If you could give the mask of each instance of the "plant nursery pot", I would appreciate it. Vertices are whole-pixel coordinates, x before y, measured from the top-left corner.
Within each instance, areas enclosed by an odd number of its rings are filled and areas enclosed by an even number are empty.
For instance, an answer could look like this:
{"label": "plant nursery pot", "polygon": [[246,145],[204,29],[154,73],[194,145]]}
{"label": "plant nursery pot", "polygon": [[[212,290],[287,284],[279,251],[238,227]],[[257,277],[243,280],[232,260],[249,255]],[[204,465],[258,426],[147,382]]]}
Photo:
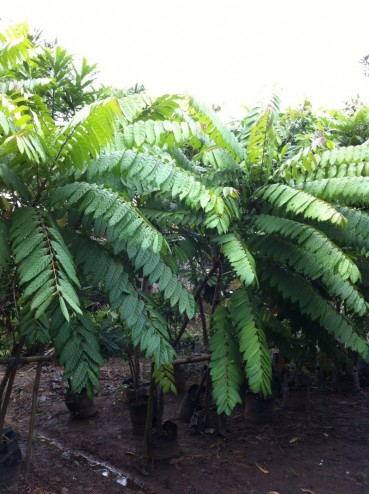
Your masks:
{"label": "plant nursery pot", "polygon": [[154,459],[158,459],[158,460],[170,458],[179,455],[178,432],[178,428],[176,424],[170,420],[166,420],[163,424],[161,428],[157,428],[153,429],[150,441],[149,442],[149,456]]}
{"label": "plant nursery pot", "polygon": [[72,393],[68,391],[65,396],[65,402],[68,409],[73,419],[86,419],[94,416],[97,412],[96,406],[94,400],[88,396],[86,389],[82,389],[80,393]]}
{"label": "plant nursery pot", "polygon": [[246,393],[245,402],[245,419],[255,424],[265,424],[273,422],[273,407],[274,397],[269,397],[265,398],[255,394],[251,393]]}
{"label": "plant nursery pot", "polygon": [[128,386],[126,389],[126,398],[128,403],[131,401],[138,401],[142,399],[148,398],[149,394],[149,385],[144,384],[146,385],[140,385],[138,389],[137,389],[132,386]]}
{"label": "plant nursery pot", "polygon": [[299,411],[305,410],[308,406],[310,398],[310,387],[306,385],[295,386],[287,386],[284,390],[284,395],[283,404],[284,408],[288,410]]}
{"label": "plant nursery pot", "polygon": [[355,394],[359,393],[361,388],[360,386],[359,375],[357,370],[352,372],[348,372],[343,374],[337,374],[336,379],[337,388],[338,392],[350,394]]}
{"label": "plant nursery pot", "polygon": [[128,401],[128,407],[134,435],[144,435],[145,429],[146,419],[148,408],[148,397],[146,396],[137,401],[133,400]]}
{"label": "plant nursery pot", "polygon": [[11,491],[14,486],[14,489],[20,471],[22,458],[22,454],[19,446],[17,434],[10,428],[6,428],[2,430],[2,436],[3,442],[0,442],[0,492],[4,492]]}
{"label": "plant nursery pot", "polygon": [[[144,386],[137,389],[127,388],[126,393],[126,401],[130,415],[131,422],[134,435],[144,435],[146,424],[147,410],[148,412],[149,393],[148,395],[149,390],[148,386]],[[154,400],[153,407],[153,426],[157,425],[156,424],[157,418],[157,405],[156,400]]]}
{"label": "plant nursery pot", "polygon": [[189,423],[193,414],[194,414],[195,410],[199,408],[199,405],[196,399],[198,392],[199,384],[193,384],[189,389],[183,398],[181,403],[178,417],[181,422]]}
{"label": "plant nursery pot", "polygon": [[178,394],[184,394],[186,391],[186,377],[185,366],[183,365],[177,365],[175,366],[174,367],[174,374],[175,384],[177,391]]}

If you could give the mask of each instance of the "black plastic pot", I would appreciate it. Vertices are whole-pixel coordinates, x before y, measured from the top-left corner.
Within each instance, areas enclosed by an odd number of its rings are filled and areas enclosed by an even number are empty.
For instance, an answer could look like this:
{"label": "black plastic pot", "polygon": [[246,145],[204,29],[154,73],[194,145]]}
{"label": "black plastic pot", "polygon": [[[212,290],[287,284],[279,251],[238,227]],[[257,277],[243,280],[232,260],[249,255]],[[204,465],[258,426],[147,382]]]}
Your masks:
{"label": "black plastic pot", "polygon": [[174,368],[174,376],[176,389],[178,394],[184,394],[186,391],[186,377],[185,366],[183,365],[176,365]]}
{"label": "black plastic pot", "polygon": [[353,370],[355,371],[337,374],[336,378],[337,388],[338,392],[349,394],[355,394],[359,393],[361,388],[360,386],[359,375],[357,370]]}
{"label": "black plastic pot", "polygon": [[134,435],[144,435],[145,429],[146,419],[148,408],[148,397],[141,397],[141,400],[132,400],[127,403],[130,415]]}
{"label": "black plastic pot", "polygon": [[255,424],[267,424],[273,422],[273,409],[274,397],[263,397],[259,395],[251,393],[246,393],[245,402],[245,419]]}
{"label": "black plastic pot", "polygon": [[65,402],[67,407],[70,412],[73,419],[85,419],[93,417],[97,413],[97,409],[94,400],[88,396],[86,389],[82,389],[80,393],[73,393],[68,391],[65,396]]}
{"label": "black plastic pot", "polygon": [[178,428],[176,424],[170,420],[166,420],[160,428],[153,429],[151,437],[149,444],[149,457],[156,459],[165,459],[170,458],[179,454],[178,433],[177,435]]}
{"label": "black plastic pot", "polygon": [[[145,385],[137,389],[127,388],[126,391],[126,400],[130,416],[133,432],[136,435],[144,435],[146,423],[146,418],[148,409],[149,395],[149,387]],[[157,404],[154,398],[153,409],[153,422],[152,426],[155,426],[157,421]]]}
{"label": "black plastic pot", "polygon": [[22,454],[19,446],[17,434],[10,428],[2,429],[2,437],[1,435],[2,442],[0,442],[0,492],[5,492],[15,486],[21,468]]}
{"label": "black plastic pot", "polygon": [[283,405],[286,410],[300,411],[304,410],[308,407],[310,399],[310,387],[307,385],[301,385],[299,386],[287,386],[284,390],[284,398]]}

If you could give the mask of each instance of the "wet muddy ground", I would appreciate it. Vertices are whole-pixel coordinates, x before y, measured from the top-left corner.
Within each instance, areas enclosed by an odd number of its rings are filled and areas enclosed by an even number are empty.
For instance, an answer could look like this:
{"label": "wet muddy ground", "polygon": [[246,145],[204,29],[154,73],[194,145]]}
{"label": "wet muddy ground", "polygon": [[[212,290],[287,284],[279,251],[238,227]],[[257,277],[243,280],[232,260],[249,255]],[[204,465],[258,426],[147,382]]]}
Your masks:
{"label": "wet muddy ground", "polygon": [[[226,437],[218,436],[212,426],[201,432],[190,429],[189,425],[176,421],[183,396],[166,395],[164,416],[178,423],[178,450],[173,458],[162,460],[148,460],[142,457],[142,438],[133,435],[128,409],[125,404],[123,382],[127,377],[127,368],[121,361],[113,360],[102,371],[102,388],[95,400],[99,412],[88,420],[72,420],[64,402],[66,384],[61,380],[62,372],[60,368],[49,365],[43,367],[30,473],[26,482],[22,473],[15,491],[20,494],[60,494],[97,493],[116,494],[125,492],[203,494],[230,493],[257,494],[369,494],[369,389],[364,389],[357,395],[338,393],[329,385],[316,383],[312,386],[309,407],[304,411],[292,411],[284,409],[281,397],[274,401],[273,423],[265,425],[252,425],[244,419],[244,407],[238,407],[227,421]],[[25,452],[35,366],[27,365],[19,369],[7,421],[20,435],[21,447]],[[188,384],[196,381],[197,375],[193,370],[187,375]]]}

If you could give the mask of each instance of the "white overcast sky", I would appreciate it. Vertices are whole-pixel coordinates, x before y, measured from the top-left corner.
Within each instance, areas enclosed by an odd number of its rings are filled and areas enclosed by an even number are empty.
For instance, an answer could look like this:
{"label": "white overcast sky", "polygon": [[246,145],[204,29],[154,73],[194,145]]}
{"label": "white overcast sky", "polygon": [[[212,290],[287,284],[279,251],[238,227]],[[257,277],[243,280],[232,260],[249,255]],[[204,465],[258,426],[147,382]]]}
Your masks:
{"label": "white overcast sky", "polygon": [[276,83],[283,88],[283,103],[289,105],[299,105],[306,95],[316,107],[341,107],[346,99],[358,95],[369,105],[369,78],[364,77],[359,61],[361,57],[369,53],[369,0],[363,0],[225,0],[114,0],[94,1],[76,0],[16,0],[2,3],[0,17],[6,24],[26,20],[32,28],[42,29],[46,37],[53,39],[57,37],[60,44],[79,57],[86,56],[90,63],[98,63],[101,82],[127,88],[137,82],[142,83],[152,95],[183,92],[193,94],[206,104],[222,104],[229,114],[239,115],[242,105],[250,106],[257,100],[264,88]]}

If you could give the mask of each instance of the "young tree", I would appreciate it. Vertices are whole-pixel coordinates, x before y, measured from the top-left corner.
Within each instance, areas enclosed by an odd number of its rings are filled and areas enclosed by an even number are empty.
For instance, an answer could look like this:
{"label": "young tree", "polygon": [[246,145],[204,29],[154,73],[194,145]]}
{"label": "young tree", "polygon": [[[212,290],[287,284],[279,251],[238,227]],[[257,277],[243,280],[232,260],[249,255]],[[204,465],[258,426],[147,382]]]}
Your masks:
{"label": "young tree", "polygon": [[[268,338],[288,347],[292,327],[298,324],[309,340],[322,345],[328,338],[369,360],[369,348],[360,323],[367,312],[367,302],[364,295],[367,275],[366,259],[368,230],[366,211],[359,208],[367,205],[368,181],[367,174],[368,146],[328,149],[324,146],[293,147],[294,152],[281,152],[278,126],[279,102],[277,95],[265,106],[250,110],[242,123],[241,129],[234,133],[212,112],[191,99],[182,121],[163,122],[159,127],[148,121],[133,123],[124,129],[124,143],[129,147],[166,143],[167,151],[184,168],[209,188],[220,191],[224,199],[209,197],[214,211],[206,217],[201,211],[191,215],[185,208],[188,195],[196,196],[197,191],[178,181],[178,193],[168,197],[160,204],[147,202],[145,214],[163,228],[171,227],[178,247],[184,246],[185,257],[196,265],[208,265],[207,273],[218,293],[214,305],[213,328],[210,342],[212,379],[219,412],[229,413],[240,399],[239,391],[243,370],[243,362],[251,390],[266,395],[270,394],[271,364],[268,348]],[[142,168],[136,177],[143,182],[148,177]],[[215,234],[211,227],[219,228]]]}
{"label": "young tree", "polygon": [[[222,208],[213,227],[222,233],[229,222],[221,192],[209,189],[171,158],[164,147],[147,146],[139,142],[141,129],[147,125],[159,134],[167,125],[180,125],[180,98],[165,96],[153,101],[138,89],[121,98],[109,97],[84,106],[65,122],[69,110],[61,112],[58,99],[50,98],[55,80],[46,77],[16,78],[23,69],[39,62],[43,65],[44,58],[34,57],[39,48],[33,44],[24,26],[18,26],[1,35],[2,46],[0,51],[2,91],[0,97],[0,181],[2,204],[0,219],[1,238],[0,243],[1,282],[8,293],[13,327],[29,344],[52,342],[75,392],[85,387],[90,391],[97,386],[101,362],[95,329],[85,309],[83,288],[86,281],[104,294],[112,309],[116,311],[133,342],[155,363],[157,379],[168,388],[167,371],[160,372],[161,366],[171,364],[175,354],[165,322],[154,300],[140,284],[144,277],[146,286],[156,284],[156,289],[173,309],[191,319],[195,311],[195,299],[179,279],[177,261],[165,233],[151,222],[145,213],[144,206],[148,197],[162,201],[165,196],[186,198],[187,210],[202,211],[205,218],[211,218],[216,208]],[[133,130],[135,150],[130,149],[128,136]],[[34,68],[35,76],[43,72]],[[63,60],[70,57],[63,52]],[[56,46],[55,53],[62,53]]]}

